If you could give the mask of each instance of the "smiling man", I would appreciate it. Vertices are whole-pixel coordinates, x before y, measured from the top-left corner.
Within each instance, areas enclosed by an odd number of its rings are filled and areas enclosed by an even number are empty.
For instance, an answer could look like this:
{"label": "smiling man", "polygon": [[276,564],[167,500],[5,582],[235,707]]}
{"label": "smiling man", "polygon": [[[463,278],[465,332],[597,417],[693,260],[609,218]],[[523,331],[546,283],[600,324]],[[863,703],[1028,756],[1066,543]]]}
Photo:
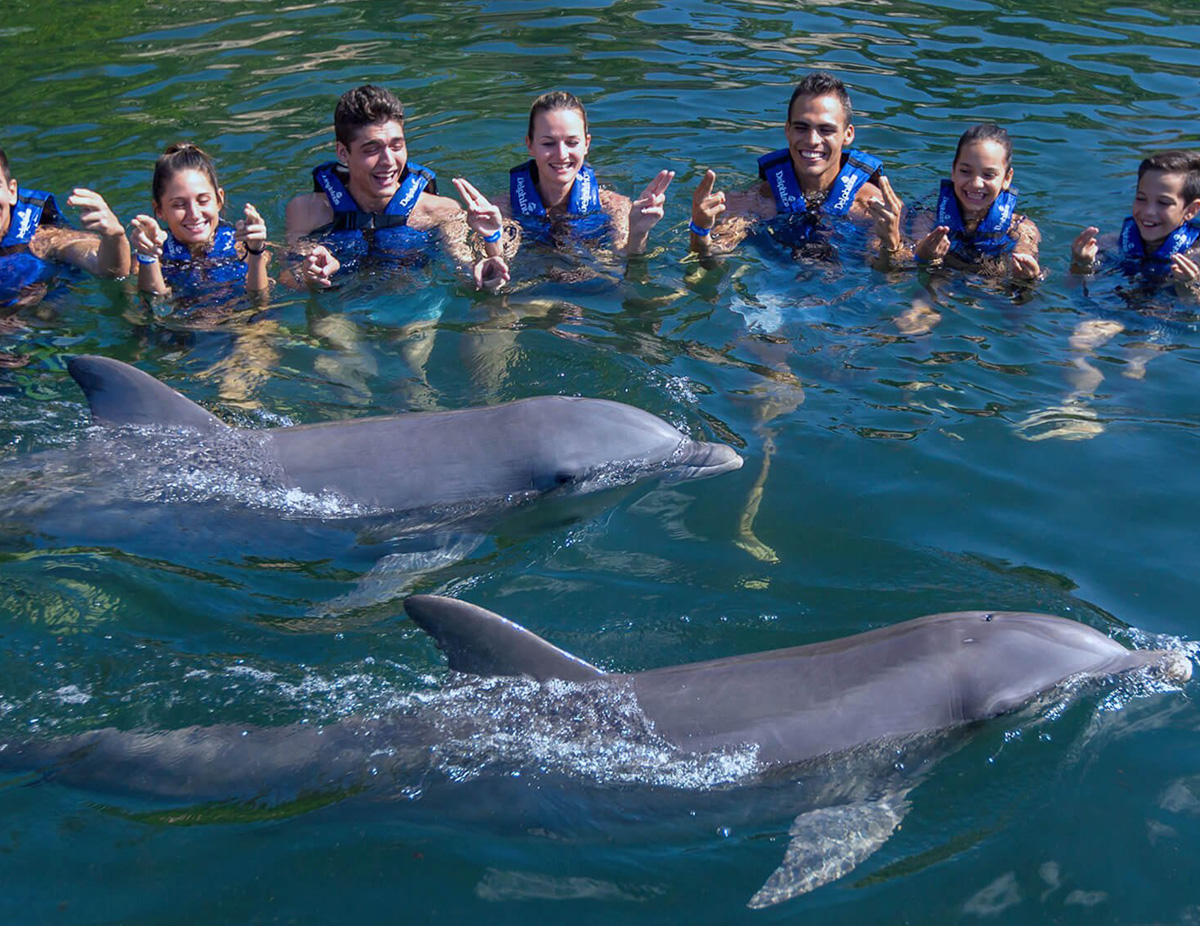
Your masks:
{"label": "smiling man", "polygon": [[[294,272],[300,282],[314,288],[326,288],[342,266],[372,256],[412,263],[424,261],[436,234],[458,264],[468,267],[473,259],[466,240],[468,216],[455,200],[438,195],[435,173],[409,159],[403,124],[403,105],[389,90],[366,84],[342,95],[334,112],[337,161],[323,164],[314,169],[314,192],[293,198],[286,209],[286,228],[290,242],[307,255]],[[498,212],[478,215],[472,211],[469,226],[482,236],[486,258],[495,258],[501,251],[501,218]],[[508,273],[501,259],[476,264],[476,283],[487,280],[489,285]]]}
{"label": "smiling man", "polygon": [[788,216],[785,238],[790,244],[803,244],[825,217],[846,216],[868,218],[866,203],[880,195],[876,182],[883,162],[850,146],[855,136],[850,99],[843,82],[826,71],[809,73],[796,87],[790,99],[785,134],[788,146],[759,158],[760,183],[748,191],[728,193],[715,190],[716,173],[708,170],[693,195],[691,224],[691,249],[702,254],[726,252],[737,245],[755,223]]}

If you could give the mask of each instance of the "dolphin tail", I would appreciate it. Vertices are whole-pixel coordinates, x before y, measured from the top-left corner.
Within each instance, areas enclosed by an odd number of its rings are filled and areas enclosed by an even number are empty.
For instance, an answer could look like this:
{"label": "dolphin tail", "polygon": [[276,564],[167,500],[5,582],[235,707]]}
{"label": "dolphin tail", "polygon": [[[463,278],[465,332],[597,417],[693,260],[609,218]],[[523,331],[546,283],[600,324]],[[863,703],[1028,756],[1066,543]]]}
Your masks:
{"label": "dolphin tail", "polygon": [[94,423],[108,425],[169,425],[201,430],[227,427],[223,422],[196,404],[149,375],[125,363],[109,358],[91,355],[79,355],[67,359],[68,370],[87,398]]}
{"label": "dolphin tail", "polygon": [[815,810],[797,817],[789,830],[790,842],[782,863],[747,904],[750,908],[759,909],[780,903],[844,876],[881,847],[899,825],[910,806],[903,793],[890,794],[877,801],[862,801]]}
{"label": "dolphin tail", "polygon": [[416,595],[405,599],[404,608],[409,617],[430,636],[446,655],[451,669],[471,674],[501,676],[528,675],[539,681],[554,679],[585,681],[603,677],[599,669],[556,647],[508,619],[475,605],[440,596]]}
{"label": "dolphin tail", "polygon": [[739,469],[743,464],[743,459],[733,448],[723,444],[686,439],[670,462],[670,468],[663,481],[669,484],[687,480],[702,479]]}

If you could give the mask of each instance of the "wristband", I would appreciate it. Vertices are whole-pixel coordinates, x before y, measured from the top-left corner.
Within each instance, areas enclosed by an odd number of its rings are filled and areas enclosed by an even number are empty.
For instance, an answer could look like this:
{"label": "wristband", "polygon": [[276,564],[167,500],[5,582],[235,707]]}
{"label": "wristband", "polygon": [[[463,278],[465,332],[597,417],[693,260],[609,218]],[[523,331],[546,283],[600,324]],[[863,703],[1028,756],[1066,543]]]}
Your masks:
{"label": "wristband", "polygon": [[256,250],[252,249],[248,246],[244,246],[247,254],[250,255],[258,256],[264,253],[265,249],[265,246],[260,248]]}
{"label": "wristband", "polygon": [[689,230],[694,234],[700,237],[706,237],[710,235],[712,228],[704,228],[697,226],[693,220],[689,220]]}
{"label": "wristband", "polygon": [[158,257],[150,255],[152,256],[145,255],[139,252],[136,256],[137,261],[139,264],[148,265],[158,263]]}
{"label": "wristband", "polygon": [[498,229],[498,230],[489,235],[481,235],[482,240],[487,243],[495,243],[501,240],[503,233],[503,229]]}

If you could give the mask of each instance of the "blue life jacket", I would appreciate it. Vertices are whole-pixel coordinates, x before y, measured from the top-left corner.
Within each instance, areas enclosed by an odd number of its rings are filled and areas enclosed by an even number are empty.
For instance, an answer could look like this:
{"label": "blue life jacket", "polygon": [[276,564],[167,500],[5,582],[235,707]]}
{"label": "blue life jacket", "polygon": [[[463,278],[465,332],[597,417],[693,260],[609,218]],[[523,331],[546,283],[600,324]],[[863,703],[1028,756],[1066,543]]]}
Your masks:
{"label": "blue life jacket", "polygon": [[371,213],[362,211],[345,185],[346,169],[336,162],[324,163],[313,170],[314,190],[325,194],[334,212],[334,221],[312,233],[328,241],[341,261],[374,255],[412,258],[415,252],[422,252],[430,246],[432,239],[429,232],[408,227],[407,222],[422,192],[437,193],[436,176],[434,172],[410,160],[398,189],[382,213]]}
{"label": "blue life jacket", "polygon": [[[585,162],[581,167],[571,188],[567,211],[562,217],[573,235],[586,238],[600,237],[609,231],[608,215],[603,211],[599,195],[599,186],[593,169]],[[531,159],[522,164],[510,169],[510,207],[516,219],[535,240],[550,242],[547,212],[537,187],[536,162]]]}
{"label": "blue life jacket", "polygon": [[970,261],[979,255],[996,256],[1012,252],[1017,240],[1009,235],[1012,226],[1018,199],[1018,192],[1014,187],[1001,191],[971,236],[966,233],[961,211],[951,180],[943,179],[941,183],[936,214],[937,225],[948,227],[951,252],[962,259]]}
{"label": "blue life jacket", "polygon": [[[882,159],[853,148],[844,152],[842,166],[832,187],[817,212],[827,216],[844,216],[849,212],[859,191],[882,167]],[[794,214],[811,212],[793,168],[789,149],[784,148],[758,158],[760,178],[769,184],[779,214]]]}
{"label": "blue life jacket", "polygon": [[0,289],[0,305],[13,305],[27,288],[52,279],[55,275],[55,266],[31,253],[28,246],[41,225],[64,226],[70,225],[59,208],[52,194],[18,187],[18,201],[11,207],[9,227],[0,244]]}
{"label": "blue life jacket", "polygon": [[248,269],[245,261],[240,258],[236,245],[234,226],[222,220],[218,225],[211,248],[201,260],[195,260],[189,248],[169,233],[163,246],[162,271],[164,280],[177,294],[182,290],[193,292],[205,283],[214,284],[234,283],[244,281]]}
{"label": "blue life jacket", "polygon": [[1144,241],[1133,217],[1126,217],[1119,238],[1119,248],[1122,268],[1131,273],[1149,272],[1155,275],[1166,275],[1171,273],[1171,256],[1186,253],[1200,240],[1200,226],[1190,223],[1184,223],[1171,232],[1152,254],[1146,254]]}

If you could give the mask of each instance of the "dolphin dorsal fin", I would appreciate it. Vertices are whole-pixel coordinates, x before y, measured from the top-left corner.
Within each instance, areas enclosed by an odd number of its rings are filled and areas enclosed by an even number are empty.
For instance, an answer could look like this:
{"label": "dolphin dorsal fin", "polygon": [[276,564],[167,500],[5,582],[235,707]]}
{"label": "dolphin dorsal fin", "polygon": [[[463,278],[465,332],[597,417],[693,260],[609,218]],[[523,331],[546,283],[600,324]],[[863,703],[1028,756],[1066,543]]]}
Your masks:
{"label": "dolphin dorsal fin", "polygon": [[108,425],[172,425],[202,430],[227,427],[223,422],[199,406],[148,374],[118,360],[92,355],[79,355],[67,359],[68,370],[87,398],[94,423]]}
{"label": "dolphin dorsal fin", "polygon": [[506,676],[527,675],[539,681],[554,679],[584,681],[602,677],[603,673],[595,667],[550,644],[533,633],[506,618],[471,604],[440,596],[416,595],[405,599],[404,607],[409,617],[430,636],[447,656],[450,668],[456,671],[480,675]]}

